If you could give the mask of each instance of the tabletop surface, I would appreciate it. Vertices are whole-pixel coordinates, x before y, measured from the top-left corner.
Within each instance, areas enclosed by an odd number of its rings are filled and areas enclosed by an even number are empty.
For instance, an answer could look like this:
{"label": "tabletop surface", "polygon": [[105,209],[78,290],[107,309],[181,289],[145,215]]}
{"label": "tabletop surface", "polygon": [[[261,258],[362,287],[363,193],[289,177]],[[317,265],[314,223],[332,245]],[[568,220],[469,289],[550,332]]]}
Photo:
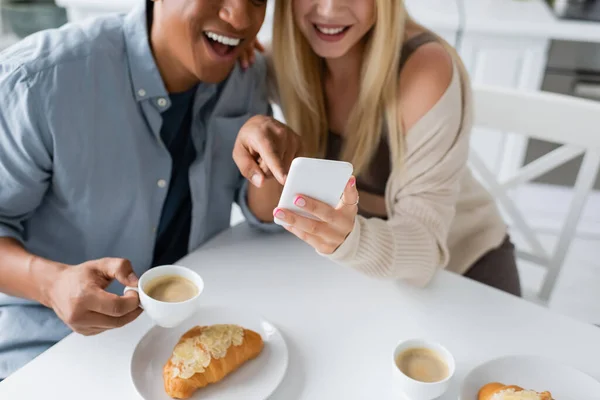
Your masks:
{"label": "tabletop surface", "polygon": [[[198,271],[205,280],[204,302],[206,306],[242,307],[260,313],[280,328],[289,349],[289,366],[284,380],[271,398],[275,400],[314,399],[394,399],[389,382],[393,349],[400,339],[419,337],[438,341],[447,347],[456,358],[457,370],[449,390],[442,399],[456,399],[461,381],[472,368],[483,362],[501,356],[519,354],[546,356],[570,365],[600,380],[600,329],[552,312],[546,309],[451,273],[441,271],[426,289],[417,289],[395,282],[377,280],[332,263],[316,254],[314,250],[289,234],[259,235],[243,224],[224,233],[204,247],[181,260],[180,264]],[[138,342],[152,325],[146,314],[125,327],[91,337],[72,334],[0,384],[0,400],[80,399],[139,399],[131,381],[129,371],[131,355]]]}

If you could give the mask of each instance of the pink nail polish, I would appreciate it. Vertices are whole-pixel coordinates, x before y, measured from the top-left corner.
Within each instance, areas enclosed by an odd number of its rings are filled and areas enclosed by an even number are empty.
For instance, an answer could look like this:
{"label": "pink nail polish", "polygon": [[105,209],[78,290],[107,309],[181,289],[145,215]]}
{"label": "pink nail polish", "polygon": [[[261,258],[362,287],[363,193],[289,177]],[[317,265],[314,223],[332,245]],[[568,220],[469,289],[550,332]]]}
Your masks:
{"label": "pink nail polish", "polygon": [[306,202],[305,199],[300,196],[297,196],[295,200],[294,199],[294,204],[299,207],[303,207],[306,206]]}
{"label": "pink nail polish", "polygon": [[356,184],[356,179],[357,178],[353,177],[351,179],[351,187],[354,187]]}
{"label": "pink nail polish", "polygon": [[283,219],[285,218],[285,214],[282,210],[278,209],[276,209],[274,213],[274,217],[278,218],[279,219]]}

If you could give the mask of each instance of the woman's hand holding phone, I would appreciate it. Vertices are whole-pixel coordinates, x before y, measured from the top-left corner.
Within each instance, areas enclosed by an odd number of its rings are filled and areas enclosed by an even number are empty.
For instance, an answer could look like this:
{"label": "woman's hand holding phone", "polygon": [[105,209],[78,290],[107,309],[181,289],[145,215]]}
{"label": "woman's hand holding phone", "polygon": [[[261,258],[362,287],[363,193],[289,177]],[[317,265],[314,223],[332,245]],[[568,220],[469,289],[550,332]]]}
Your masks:
{"label": "woman's hand holding phone", "polygon": [[[290,207],[292,198],[297,211],[302,211],[305,215],[300,214],[282,206],[282,202],[273,212],[274,219],[283,222],[285,228],[323,254],[331,254],[341,245],[352,231],[358,210],[358,194],[355,177],[351,176],[346,183],[341,199],[336,206],[332,206],[339,197],[339,192],[345,179],[351,175],[351,164],[336,162],[322,163],[315,159],[298,160],[298,174],[290,183],[290,193],[282,195],[283,203]],[[233,159],[244,177],[258,188],[262,187],[265,180],[272,175],[281,185],[285,185],[292,163],[301,153],[301,142],[299,136],[288,127],[271,117],[259,115],[249,119],[240,130],[234,146]],[[315,197],[331,199],[327,203],[311,198],[306,193],[315,193]],[[261,207],[251,207],[256,216]],[[343,179],[340,186],[339,179]]]}
{"label": "woman's hand holding phone", "polygon": [[284,228],[323,254],[332,254],[344,242],[353,229],[355,220],[358,210],[359,195],[357,190],[355,177],[351,177],[346,185],[340,202],[334,207],[303,195],[296,196],[293,204],[317,219],[305,217],[286,209],[278,208],[274,209],[274,217],[284,222]]}

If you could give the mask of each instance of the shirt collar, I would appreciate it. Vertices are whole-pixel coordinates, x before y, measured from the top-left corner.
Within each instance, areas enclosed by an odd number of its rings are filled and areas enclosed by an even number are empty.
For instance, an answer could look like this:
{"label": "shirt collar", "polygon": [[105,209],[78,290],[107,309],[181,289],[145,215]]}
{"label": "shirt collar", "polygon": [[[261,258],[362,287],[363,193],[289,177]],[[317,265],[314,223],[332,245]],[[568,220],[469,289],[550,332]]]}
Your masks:
{"label": "shirt collar", "polygon": [[[142,101],[153,98],[159,97],[168,102],[168,94],[154,59],[149,42],[149,36],[147,23],[146,6],[142,4],[133,10],[125,17],[124,28],[125,44],[131,78],[135,97],[137,101]],[[168,104],[160,104],[164,107]]]}

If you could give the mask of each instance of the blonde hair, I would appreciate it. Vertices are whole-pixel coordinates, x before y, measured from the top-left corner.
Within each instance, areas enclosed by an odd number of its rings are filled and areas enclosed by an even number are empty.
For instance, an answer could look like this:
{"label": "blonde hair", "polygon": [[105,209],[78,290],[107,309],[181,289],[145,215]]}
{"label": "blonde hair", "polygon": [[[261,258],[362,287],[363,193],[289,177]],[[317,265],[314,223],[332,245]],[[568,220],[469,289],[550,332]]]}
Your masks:
{"label": "blonde hair", "polygon": [[[365,53],[363,57],[359,95],[347,122],[345,132],[345,142],[340,158],[353,164],[355,175],[359,175],[369,164],[380,142],[384,123],[389,136],[389,144],[393,168],[401,163],[404,137],[398,104],[399,66],[407,26],[423,28],[410,18],[402,0],[376,0],[376,20],[374,26],[365,38]],[[315,54],[295,23],[292,4],[294,0],[277,0],[274,15],[272,51],[273,49],[273,63],[279,94],[280,104],[287,124],[302,137],[305,155],[313,157],[324,157],[326,151],[328,130],[323,84],[324,61]],[[440,41],[463,68],[454,49],[442,39],[438,37]]]}

